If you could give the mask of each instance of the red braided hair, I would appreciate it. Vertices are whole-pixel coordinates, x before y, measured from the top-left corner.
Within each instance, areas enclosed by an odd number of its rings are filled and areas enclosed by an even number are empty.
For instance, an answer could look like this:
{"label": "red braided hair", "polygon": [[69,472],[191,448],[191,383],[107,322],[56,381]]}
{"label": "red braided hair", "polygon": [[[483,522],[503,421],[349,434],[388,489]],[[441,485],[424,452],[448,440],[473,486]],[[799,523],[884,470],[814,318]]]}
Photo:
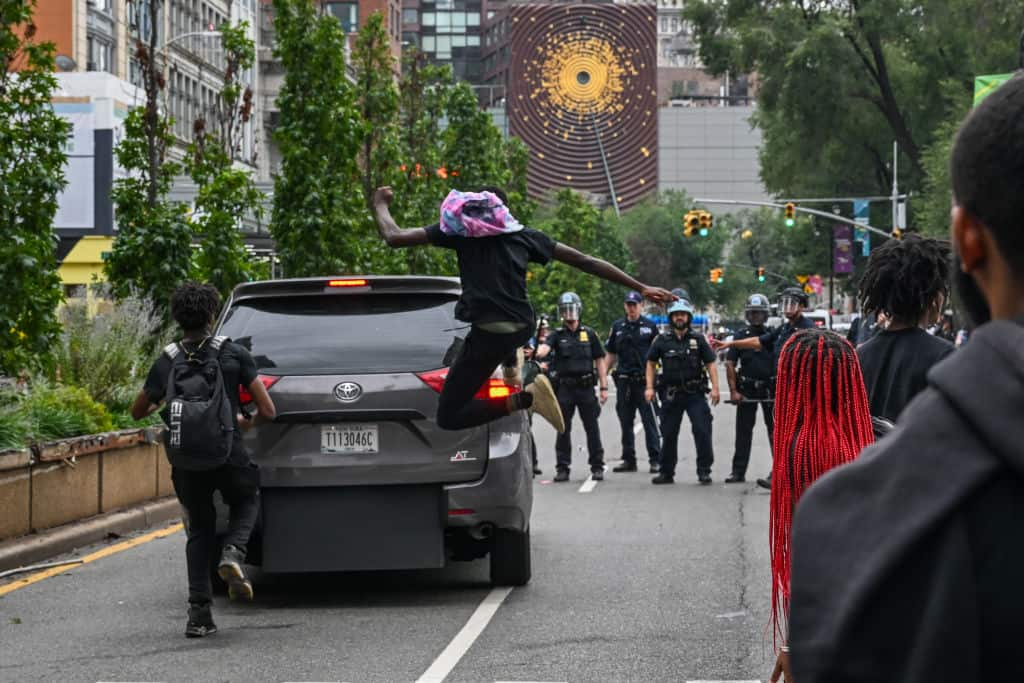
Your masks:
{"label": "red braided hair", "polygon": [[772,620],[774,643],[783,636],[783,620],[788,621],[790,590],[791,544],[790,537],[793,513],[802,494],[821,476],[830,469],[853,460],[874,438],[866,391],[859,363],[853,346],[840,336],[826,330],[808,329],[793,335],[783,348],[779,359],[773,440],[774,457],[770,506],[769,539],[772,570]]}

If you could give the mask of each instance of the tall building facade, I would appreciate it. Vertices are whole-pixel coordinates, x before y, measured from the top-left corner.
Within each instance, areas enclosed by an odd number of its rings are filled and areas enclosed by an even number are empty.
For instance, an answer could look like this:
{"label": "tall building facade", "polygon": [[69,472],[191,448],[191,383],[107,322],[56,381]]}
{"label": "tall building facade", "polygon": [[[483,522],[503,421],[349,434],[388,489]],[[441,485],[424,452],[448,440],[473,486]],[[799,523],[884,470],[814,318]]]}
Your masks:
{"label": "tall building facade", "polygon": [[532,154],[528,177],[530,195],[539,198],[563,186],[605,197],[608,204],[627,209],[658,188],[657,45],[656,8],[653,2],[591,3],[536,2],[514,4],[509,8],[507,20],[511,23],[508,110],[511,134],[523,139]]}
{"label": "tall building facade", "polygon": [[402,44],[418,47],[434,63],[451,65],[457,79],[477,84],[482,80],[482,44],[483,28],[487,12],[488,0],[402,0]]}

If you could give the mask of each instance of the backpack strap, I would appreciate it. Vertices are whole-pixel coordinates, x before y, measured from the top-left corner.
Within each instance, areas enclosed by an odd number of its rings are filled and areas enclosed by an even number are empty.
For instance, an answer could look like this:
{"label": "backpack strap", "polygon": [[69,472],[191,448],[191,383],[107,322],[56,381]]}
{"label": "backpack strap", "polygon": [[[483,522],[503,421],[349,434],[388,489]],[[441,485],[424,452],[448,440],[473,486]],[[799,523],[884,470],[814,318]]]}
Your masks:
{"label": "backpack strap", "polygon": [[226,342],[230,341],[229,337],[221,335],[210,338],[209,347],[219,351]]}
{"label": "backpack strap", "polygon": [[164,347],[163,352],[165,354],[173,361],[180,352],[179,342],[173,342]]}

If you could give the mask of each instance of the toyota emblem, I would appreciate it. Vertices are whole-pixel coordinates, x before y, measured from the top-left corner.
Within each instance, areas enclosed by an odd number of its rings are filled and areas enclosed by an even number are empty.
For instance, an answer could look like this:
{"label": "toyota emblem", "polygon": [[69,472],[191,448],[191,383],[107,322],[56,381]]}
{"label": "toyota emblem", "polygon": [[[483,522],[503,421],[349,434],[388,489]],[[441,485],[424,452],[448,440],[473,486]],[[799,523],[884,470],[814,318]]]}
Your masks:
{"label": "toyota emblem", "polygon": [[334,389],[334,395],[339,401],[348,403],[356,401],[362,396],[363,390],[361,386],[353,382],[344,382],[337,385]]}

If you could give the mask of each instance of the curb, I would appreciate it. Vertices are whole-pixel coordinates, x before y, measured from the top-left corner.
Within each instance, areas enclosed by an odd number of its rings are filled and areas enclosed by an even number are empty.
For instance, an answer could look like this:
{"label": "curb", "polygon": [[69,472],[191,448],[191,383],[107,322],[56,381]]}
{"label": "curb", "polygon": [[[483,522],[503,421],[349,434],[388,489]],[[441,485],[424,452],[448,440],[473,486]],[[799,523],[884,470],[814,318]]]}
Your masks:
{"label": "curb", "polygon": [[24,566],[46,560],[81,547],[105,540],[111,534],[124,535],[181,517],[181,509],[175,496],[168,496],[125,509],[100,515],[50,529],[34,534],[0,542],[0,571]]}

